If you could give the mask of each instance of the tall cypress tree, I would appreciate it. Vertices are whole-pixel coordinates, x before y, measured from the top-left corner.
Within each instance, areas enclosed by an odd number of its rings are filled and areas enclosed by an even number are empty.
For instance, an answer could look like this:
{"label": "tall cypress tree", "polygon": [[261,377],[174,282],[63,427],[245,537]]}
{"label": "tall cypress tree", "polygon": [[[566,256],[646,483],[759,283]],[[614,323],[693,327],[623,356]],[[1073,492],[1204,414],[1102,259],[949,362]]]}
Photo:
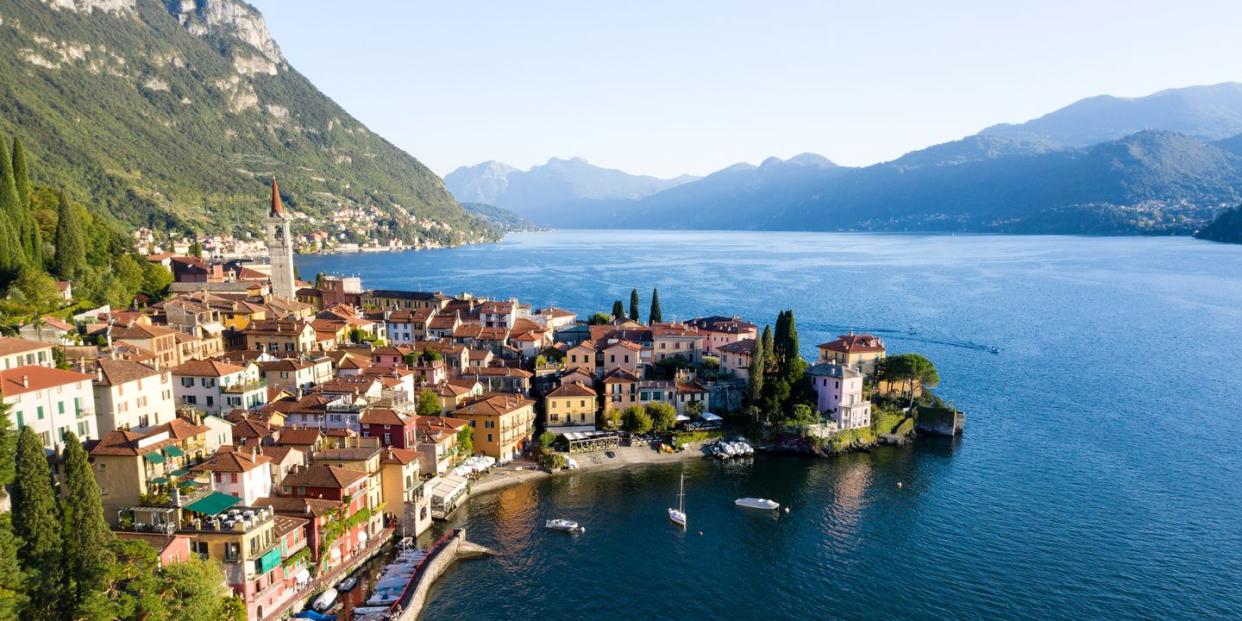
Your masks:
{"label": "tall cypress tree", "polygon": [[662,321],[662,315],[658,293],[658,289],[653,289],[649,315],[649,325]]}
{"label": "tall cypress tree", "polygon": [[52,483],[50,466],[46,458],[41,440],[30,427],[24,427],[19,435],[16,459],[16,476],[12,496],[12,513],[14,532],[21,540],[18,557],[27,575],[25,583],[28,600],[23,618],[50,619],[56,615],[63,588],[63,555],[62,532]]}
{"label": "tall cypress tree", "polygon": [[18,549],[21,543],[13,532],[10,514],[0,514],[0,619],[17,619],[26,602],[23,583],[24,577],[18,559]]}
{"label": "tall cypress tree", "polygon": [[13,174],[12,164],[5,142],[0,139],[0,287],[6,286],[18,273],[25,262],[25,253],[22,245],[20,212],[16,187]]}
{"label": "tall cypress tree", "polygon": [[615,300],[613,304],[612,311],[612,316],[614,320],[624,320],[626,316],[624,310],[624,306],[621,300]]}
{"label": "tall cypress tree", "polygon": [[7,487],[13,483],[15,475],[15,455],[17,439],[17,431],[13,428],[10,417],[11,406],[0,401],[0,498],[8,496]]}
{"label": "tall cypress tree", "polygon": [[63,609],[69,618],[81,618],[94,615],[85,614],[89,606],[98,603],[98,596],[107,586],[112,563],[116,560],[111,548],[113,536],[104,520],[99,489],[86,452],[74,433],[70,432],[65,438],[66,447],[63,454],[65,481],[61,501],[63,527],[67,535],[64,541],[64,565],[66,592],[62,602]]}
{"label": "tall cypress tree", "polygon": [[639,295],[636,289],[632,289],[630,294],[629,309],[629,319],[637,322],[640,318],[639,307]]}
{"label": "tall cypress tree", "polygon": [[788,351],[787,347],[788,339],[788,318],[787,311],[781,311],[777,316],[774,338],[774,356],[777,367],[782,371],[784,370]]}
{"label": "tall cypress tree", "polygon": [[766,354],[763,350],[763,341],[756,341],[756,348],[751,357],[750,363],[748,367],[747,390],[747,401],[749,405],[758,406],[762,400],[764,379]]}
{"label": "tall cypress tree", "polygon": [[53,269],[57,275],[67,279],[72,278],[78,271],[83,263],[85,254],[85,240],[81,221],[77,213],[69,203],[65,193],[62,189],[59,197],[58,210],[58,219],[55,238],[55,252],[53,260]]}
{"label": "tall cypress tree", "polygon": [[794,312],[792,309],[786,311],[787,315],[786,320],[786,364],[788,369],[790,360],[800,356],[800,347]]}
{"label": "tall cypress tree", "polygon": [[764,368],[769,371],[772,370],[774,363],[774,338],[770,325],[765,325],[761,338],[761,342],[764,361]]}
{"label": "tall cypress tree", "polygon": [[24,251],[30,265],[43,269],[43,246],[41,233],[33,214],[33,207],[27,159],[23,144],[19,138],[14,138],[12,160],[12,166],[20,216],[18,221],[20,225],[19,233]]}

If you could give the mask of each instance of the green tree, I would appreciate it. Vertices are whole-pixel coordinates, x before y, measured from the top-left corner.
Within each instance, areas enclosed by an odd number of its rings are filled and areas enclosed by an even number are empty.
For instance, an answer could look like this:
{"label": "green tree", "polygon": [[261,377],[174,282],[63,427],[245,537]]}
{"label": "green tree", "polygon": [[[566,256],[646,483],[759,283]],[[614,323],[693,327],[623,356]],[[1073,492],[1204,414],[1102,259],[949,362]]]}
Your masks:
{"label": "green tree", "polygon": [[155,299],[163,298],[167,293],[173,280],[171,271],[158,263],[142,260],[142,275],[139,290]]}
{"label": "green tree", "polygon": [[8,513],[0,514],[0,619],[18,619],[20,610],[24,607],[26,600],[23,581],[24,577],[18,559],[18,550],[20,542],[13,532],[11,518]]}
{"label": "green tree", "polygon": [[12,164],[4,143],[0,139],[0,293],[8,284],[16,276],[25,262],[21,233],[23,229],[21,225],[19,201],[13,175]]}
{"label": "green tree", "polygon": [[39,436],[29,427],[24,427],[19,435],[16,452],[15,477],[12,494],[12,511],[14,532],[21,540],[18,557],[27,574],[26,591],[29,599],[25,609],[25,617],[49,620],[54,617],[63,594],[63,553],[62,532],[51,476],[51,470]]}
{"label": "green tree", "polygon": [[766,354],[763,349],[763,341],[756,341],[755,345],[756,349],[752,354],[748,369],[746,401],[750,405],[759,405],[762,401]]}
{"label": "green tree", "polygon": [[603,313],[596,312],[589,318],[588,323],[590,325],[604,325],[610,323],[611,320],[609,316]]}
{"label": "green tree", "polygon": [[429,416],[440,415],[442,412],[442,405],[438,396],[432,389],[423,389],[419,394],[416,407],[417,414],[423,416]]}
{"label": "green tree", "polygon": [[918,388],[931,388],[939,385],[940,377],[935,366],[928,358],[916,353],[905,353],[884,359],[877,370],[877,379],[895,384],[899,384],[903,386],[902,394],[910,399],[911,405]]}
{"label": "green tree", "polygon": [[235,610],[230,591],[225,584],[223,572],[217,562],[192,557],[188,561],[172,564],[162,570],[161,593],[168,605],[169,618],[187,621],[214,621],[222,619],[235,620]]}
{"label": "green tree", "polygon": [[472,455],[474,451],[473,448],[473,428],[467,424],[457,435],[458,445],[458,451],[460,455]]}
{"label": "green tree", "polygon": [[774,367],[775,358],[774,345],[774,338],[770,325],[765,325],[760,342],[763,354],[763,368],[767,371],[771,371]]}
{"label": "green tree", "polygon": [[117,561],[110,566],[108,598],[114,618],[130,620],[166,620],[171,619],[164,597],[164,578],[159,567],[157,554],[151,546],[143,541],[114,539],[110,547]]}
{"label": "green tree", "polygon": [[626,317],[623,304],[621,300],[615,300],[613,304],[612,311],[612,319],[617,320],[624,320]]}
{"label": "green tree", "polygon": [[189,255],[200,258],[202,257],[203,248],[201,244],[196,237],[191,243],[188,249]]}
{"label": "green tree", "polygon": [[648,321],[649,325],[662,321],[662,313],[658,293],[658,289],[653,289]]}
{"label": "green tree", "polygon": [[61,497],[62,525],[65,533],[64,550],[65,593],[61,603],[65,610],[74,618],[81,618],[92,603],[92,598],[103,592],[107,584],[111,563],[116,561],[110,546],[113,536],[104,520],[99,488],[86,452],[74,433],[70,432],[64,437],[65,447],[63,454],[64,470],[64,484]]}
{"label": "green tree", "polygon": [[700,419],[704,411],[704,407],[703,402],[695,400],[690,402],[685,405],[685,414],[692,419]]}
{"label": "green tree", "polygon": [[545,431],[538,436],[538,442],[542,451],[546,452],[550,450],[556,439],[556,434],[550,431]]}
{"label": "green tree", "polygon": [[811,425],[819,421],[819,417],[815,410],[811,405],[804,403],[798,403],[793,406],[789,422],[795,425],[802,426]]}
{"label": "green tree", "polygon": [[604,412],[603,419],[603,427],[608,430],[615,431],[619,430],[621,428],[624,418],[621,410],[614,408],[610,408]]}
{"label": "green tree", "polygon": [[33,204],[26,152],[20,139],[15,137],[13,145],[12,165],[19,217],[19,236],[29,265],[43,270],[43,246],[42,235],[33,215]]}
{"label": "green tree", "polygon": [[72,279],[78,274],[84,263],[86,251],[86,240],[84,235],[80,213],[69,202],[64,190],[60,191],[57,213],[57,224],[55,232],[55,250],[53,260],[53,271],[59,276],[66,279]]}
{"label": "green tree", "polygon": [[636,322],[640,320],[639,305],[639,295],[636,289],[632,289],[630,294],[629,305],[629,319]]}
{"label": "green tree", "polygon": [[15,457],[18,434],[12,424],[10,416],[11,406],[0,401],[0,498],[8,496],[7,488],[14,482],[15,474]]}
{"label": "green tree", "polygon": [[644,434],[650,432],[652,428],[653,422],[651,417],[643,407],[639,406],[630,406],[624,411],[625,425],[628,431],[638,434]]}
{"label": "green tree", "polygon": [[676,424],[677,411],[671,404],[657,402],[646,405],[646,411],[652,422],[652,429],[657,432],[666,432],[672,430]]}

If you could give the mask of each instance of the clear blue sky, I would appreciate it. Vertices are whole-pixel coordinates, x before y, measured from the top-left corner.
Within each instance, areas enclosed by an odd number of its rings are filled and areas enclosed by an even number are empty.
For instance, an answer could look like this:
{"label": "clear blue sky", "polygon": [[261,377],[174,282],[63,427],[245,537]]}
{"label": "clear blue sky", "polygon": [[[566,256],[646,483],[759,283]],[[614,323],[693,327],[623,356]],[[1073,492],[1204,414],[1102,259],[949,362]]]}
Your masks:
{"label": "clear blue sky", "polygon": [[1227,0],[1180,2],[1147,0],[1006,2],[999,0],[942,1],[675,2],[506,1],[254,0],[290,63],[360,120],[443,175],[460,165],[494,159],[525,168],[553,157],[581,156],[596,164],[660,176],[707,173],[736,162],[814,151],[847,166],[889,160],[910,150],[968,135],[994,123],[1029,119],[1092,94],[1136,96],[1171,87],[1242,80],[1242,2]]}

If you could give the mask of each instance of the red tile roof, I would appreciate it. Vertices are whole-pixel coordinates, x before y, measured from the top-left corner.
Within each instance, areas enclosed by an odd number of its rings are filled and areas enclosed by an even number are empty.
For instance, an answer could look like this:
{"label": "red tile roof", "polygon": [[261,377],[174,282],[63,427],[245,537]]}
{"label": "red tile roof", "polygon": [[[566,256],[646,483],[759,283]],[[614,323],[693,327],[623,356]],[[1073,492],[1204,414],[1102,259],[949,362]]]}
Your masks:
{"label": "red tile roof", "polygon": [[7,397],[83,381],[90,381],[95,378],[91,375],[55,368],[50,368],[34,365],[28,365],[0,371],[0,394]]}

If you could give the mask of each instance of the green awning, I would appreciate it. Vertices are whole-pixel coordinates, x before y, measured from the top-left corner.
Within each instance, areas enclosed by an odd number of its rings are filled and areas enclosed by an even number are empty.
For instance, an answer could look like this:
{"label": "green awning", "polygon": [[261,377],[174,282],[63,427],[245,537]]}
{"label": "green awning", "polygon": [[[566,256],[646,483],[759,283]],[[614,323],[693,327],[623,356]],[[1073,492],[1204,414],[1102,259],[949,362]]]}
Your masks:
{"label": "green awning", "polygon": [[160,484],[164,484],[168,482],[167,477],[161,476],[153,478],[148,481],[150,483]]}
{"label": "green awning", "polygon": [[168,473],[173,476],[180,477],[184,477],[189,475],[189,471],[184,468],[179,468]]}
{"label": "green awning", "polygon": [[165,459],[159,452],[147,453],[149,454],[144,455],[144,458],[152,463],[159,464],[164,463]]}
{"label": "green awning", "polygon": [[280,564],[282,558],[281,549],[277,546],[260,557],[255,560],[256,569],[256,573],[262,574],[272,570]]}
{"label": "green awning", "polygon": [[213,492],[189,505],[185,508],[193,512],[211,516],[217,515],[232,506],[239,503],[240,499],[230,495],[218,492]]}
{"label": "green awning", "polygon": [[163,449],[163,451],[166,455],[170,457],[180,457],[184,455],[184,452],[176,446],[168,446]]}

